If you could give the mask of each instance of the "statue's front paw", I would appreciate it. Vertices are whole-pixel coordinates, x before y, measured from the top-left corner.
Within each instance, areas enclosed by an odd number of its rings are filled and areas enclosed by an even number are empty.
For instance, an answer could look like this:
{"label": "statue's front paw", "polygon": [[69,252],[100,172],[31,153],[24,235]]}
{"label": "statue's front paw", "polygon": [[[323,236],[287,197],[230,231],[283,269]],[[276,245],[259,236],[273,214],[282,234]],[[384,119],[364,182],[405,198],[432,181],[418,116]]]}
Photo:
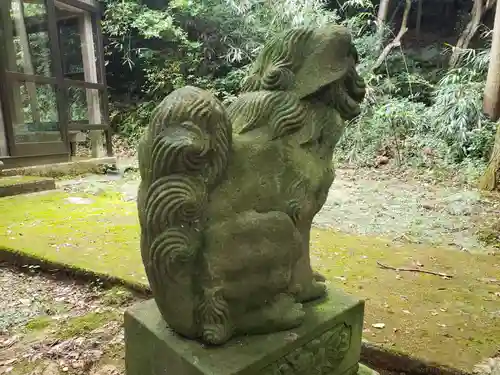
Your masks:
{"label": "statue's front paw", "polygon": [[314,279],[312,282],[296,286],[295,293],[294,293],[296,297],[297,301],[302,303],[310,301],[324,297],[327,293],[327,287],[323,282],[319,282]]}
{"label": "statue's front paw", "polygon": [[277,327],[281,329],[290,329],[295,327],[301,324],[305,316],[305,312],[303,308],[302,304],[296,302],[295,298],[285,294],[281,294],[283,295],[278,296],[276,300],[271,309],[270,316],[274,321]]}
{"label": "statue's front paw", "polygon": [[313,277],[315,281],[321,282],[325,282],[326,280],[326,279],[322,274],[317,271],[313,271]]}

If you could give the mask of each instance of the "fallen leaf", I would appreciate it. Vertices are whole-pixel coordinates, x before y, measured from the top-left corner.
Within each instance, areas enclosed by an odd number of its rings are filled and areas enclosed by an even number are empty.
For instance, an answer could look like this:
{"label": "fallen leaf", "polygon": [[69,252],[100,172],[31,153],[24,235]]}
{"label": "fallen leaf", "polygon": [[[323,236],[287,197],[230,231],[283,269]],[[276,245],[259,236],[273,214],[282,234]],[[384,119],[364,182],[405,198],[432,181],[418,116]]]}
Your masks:
{"label": "fallen leaf", "polygon": [[12,337],[5,340],[0,340],[0,348],[7,348],[13,345],[19,341],[19,336],[17,335],[13,336]]}

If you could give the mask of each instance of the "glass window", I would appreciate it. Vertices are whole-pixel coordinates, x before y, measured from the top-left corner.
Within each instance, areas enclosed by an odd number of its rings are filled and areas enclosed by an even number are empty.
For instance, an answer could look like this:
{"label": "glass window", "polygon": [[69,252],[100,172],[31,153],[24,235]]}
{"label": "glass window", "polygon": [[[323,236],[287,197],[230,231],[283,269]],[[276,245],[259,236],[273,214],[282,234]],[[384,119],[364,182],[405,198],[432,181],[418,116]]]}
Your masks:
{"label": "glass window", "polygon": [[72,122],[90,124],[102,124],[102,115],[103,111],[102,104],[102,91],[95,89],[87,89],[79,87],[70,87],[68,96],[69,98],[69,121]]}
{"label": "glass window", "polygon": [[13,117],[14,121],[14,130],[16,143],[37,142],[46,142],[61,141],[56,95],[53,85],[43,84],[37,84],[30,82],[18,82],[14,88],[13,99],[14,97],[15,112]]}
{"label": "glass window", "polygon": [[56,14],[58,21],[58,30],[62,60],[63,72],[66,79],[69,79],[97,83],[101,81],[97,62],[96,36],[92,14],[86,11],[68,5],[55,0],[56,10]]}
{"label": "glass window", "polygon": [[7,47],[11,52],[7,51],[8,60],[7,65],[8,70],[33,75],[52,76],[52,65],[48,29],[48,22],[46,5],[44,0],[11,0],[10,15],[12,28],[6,27]]}

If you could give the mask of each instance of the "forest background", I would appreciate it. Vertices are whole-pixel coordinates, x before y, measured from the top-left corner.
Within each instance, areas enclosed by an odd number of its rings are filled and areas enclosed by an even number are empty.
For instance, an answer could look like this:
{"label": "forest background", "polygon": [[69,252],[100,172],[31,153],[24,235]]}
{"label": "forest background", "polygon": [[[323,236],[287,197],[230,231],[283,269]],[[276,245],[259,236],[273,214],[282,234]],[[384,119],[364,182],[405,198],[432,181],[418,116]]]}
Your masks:
{"label": "forest background", "polygon": [[343,24],[351,30],[361,61],[359,69],[369,88],[361,115],[350,123],[337,149],[336,160],[337,164],[359,167],[409,167],[457,176],[466,184],[475,184],[480,180],[482,187],[491,190],[498,188],[500,164],[500,131],[494,148],[498,115],[498,79],[500,69],[490,56],[497,54],[494,32],[496,0],[486,0],[287,0],[101,0],[104,7],[103,29],[105,40],[107,82],[110,90],[111,120],[113,128],[125,145],[132,150],[147,124],[151,111],[171,91],[189,84],[212,90],[222,101],[229,102],[238,94],[240,82],[247,68],[268,38],[289,27],[308,25],[320,25],[331,22]]}

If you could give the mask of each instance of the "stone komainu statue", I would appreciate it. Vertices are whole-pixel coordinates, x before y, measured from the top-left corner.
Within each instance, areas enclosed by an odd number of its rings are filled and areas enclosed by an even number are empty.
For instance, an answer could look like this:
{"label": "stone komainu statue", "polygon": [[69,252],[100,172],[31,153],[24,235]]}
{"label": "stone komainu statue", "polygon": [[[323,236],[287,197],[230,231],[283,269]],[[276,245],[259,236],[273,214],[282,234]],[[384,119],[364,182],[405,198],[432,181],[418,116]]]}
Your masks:
{"label": "stone komainu statue", "polygon": [[357,116],[365,93],[365,84],[356,72],[357,54],[347,30],[339,25],[321,28],[296,28],[278,36],[264,47],[243,86],[243,93],[226,109],[211,93],[195,87],[184,87],[168,95],[156,109],[139,147],[139,164],[142,181],[139,188],[138,207],[141,229],[141,253],[150,285],[160,311],[171,328],[183,336],[211,344],[221,344],[238,334],[262,333],[290,329],[301,324],[304,314],[301,303],[319,298],[326,293],[324,278],[311,269],[309,257],[309,236],[313,218],[325,202],[334,174],[331,164],[333,150],[344,129],[344,121]]}

